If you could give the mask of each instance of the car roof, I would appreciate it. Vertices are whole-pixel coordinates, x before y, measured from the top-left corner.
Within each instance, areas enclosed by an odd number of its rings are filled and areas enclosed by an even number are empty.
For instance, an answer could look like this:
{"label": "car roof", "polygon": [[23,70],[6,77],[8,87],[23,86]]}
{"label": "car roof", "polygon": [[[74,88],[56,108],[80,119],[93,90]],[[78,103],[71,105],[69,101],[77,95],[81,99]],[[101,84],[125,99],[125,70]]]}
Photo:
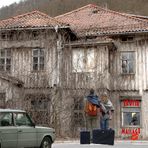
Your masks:
{"label": "car roof", "polygon": [[24,110],[14,109],[0,109],[0,112],[26,112]]}

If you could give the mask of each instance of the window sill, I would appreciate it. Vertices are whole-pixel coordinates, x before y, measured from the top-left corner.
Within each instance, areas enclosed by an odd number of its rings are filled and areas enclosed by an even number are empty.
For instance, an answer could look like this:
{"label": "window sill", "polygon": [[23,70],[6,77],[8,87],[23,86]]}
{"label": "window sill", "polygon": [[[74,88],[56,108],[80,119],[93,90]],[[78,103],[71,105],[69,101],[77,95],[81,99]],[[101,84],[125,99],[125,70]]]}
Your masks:
{"label": "window sill", "polygon": [[31,73],[45,73],[47,71],[43,70],[39,70],[35,71],[37,70],[32,70]]}
{"label": "window sill", "polygon": [[142,126],[140,125],[131,125],[127,126],[121,126],[121,128],[142,128]]}
{"label": "window sill", "polygon": [[121,73],[122,76],[135,76],[135,73]]}

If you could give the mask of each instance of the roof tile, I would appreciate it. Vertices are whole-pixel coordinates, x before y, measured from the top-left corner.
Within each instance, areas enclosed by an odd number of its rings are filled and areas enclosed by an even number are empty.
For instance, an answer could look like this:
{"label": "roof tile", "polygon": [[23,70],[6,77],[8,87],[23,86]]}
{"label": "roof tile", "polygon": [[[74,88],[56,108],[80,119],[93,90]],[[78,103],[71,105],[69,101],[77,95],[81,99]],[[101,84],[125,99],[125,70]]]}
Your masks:
{"label": "roof tile", "polygon": [[107,9],[105,9],[95,5],[90,4],[86,6],[85,6],[59,16],[55,17],[58,20],[63,22],[64,23],[68,23],[71,27],[72,30],[79,36],[85,36],[86,34],[88,35],[105,34],[120,33],[131,32],[148,31],[148,21],[141,19],[137,17],[133,17],[124,13],[121,13],[117,12]]}
{"label": "roof tile", "polygon": [[53,27],[57,26],[57,25],[61,27],[63,26],[67,26],[67,24],[61,23],[62,22],[55,20],[57,19],[52,18],[45,14],[41,12],[37,11],[31,11],[33,12],[26,13],[22,15],[20,15],[4,20],[0,21],[0,29],[4,29],[21,28],[26,28],[43,27]]}

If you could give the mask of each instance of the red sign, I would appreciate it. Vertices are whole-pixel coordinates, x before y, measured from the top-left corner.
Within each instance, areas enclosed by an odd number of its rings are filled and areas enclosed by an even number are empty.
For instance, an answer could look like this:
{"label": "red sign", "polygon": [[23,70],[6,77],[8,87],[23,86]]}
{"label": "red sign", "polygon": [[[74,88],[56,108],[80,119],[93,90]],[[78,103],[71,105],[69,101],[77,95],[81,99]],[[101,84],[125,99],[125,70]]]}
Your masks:
{"label": "red sign", "polygon": [[131,140],[138,140],[139,136],[139,134],[135,133],[137,134],[134,133],[133,135],[132,133]]}
{"label": "red sign", "polygon": [[130,100],[126,99],[128,100],[123,100],[123,105],[124,107],[128,106],[133,107],[140,107],[140,101],[138,100]]}
{"label": "red sign", "polygon": [[128,128],[122,128],[121,133],[122,134],[126,135],[131,134],[129,135],[134,134],[140,134],[140,128],[136,128],[132,129]]}

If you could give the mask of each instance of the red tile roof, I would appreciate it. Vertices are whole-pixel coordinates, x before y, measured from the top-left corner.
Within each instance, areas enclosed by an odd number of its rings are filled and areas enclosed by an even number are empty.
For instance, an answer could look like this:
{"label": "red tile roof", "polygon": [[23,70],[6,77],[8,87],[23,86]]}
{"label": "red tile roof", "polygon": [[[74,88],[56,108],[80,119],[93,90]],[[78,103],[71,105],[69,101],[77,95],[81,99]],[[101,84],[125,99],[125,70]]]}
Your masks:
{"label": "red tile roof", "polygon": [[129,16],[131,15],[126,15],[125,13],[121,13],[106,9],[100,7],[95,5],[90,4],[88,5],[75,10],[59,16],[55,17],[58,20],[63,22],[64,23],[68,23],[71,27],[72,30],[79,36],[91,35],[114,34],[126,33],[137,32],[144,32],[144,31],[148,32],[148,21],[135,17]]}
{"label": "red tile roof", "polygon": [[34,28],[38,27],[36,28],[43,27],[54,27],[58,25],[58,26],[63,27],[68,25],[65,24],[60,22],[53,18],[52,18],[45,14],[41,12],[37,11],[34,11],[20,15],[4,20],[0,21],[0,29],[6,29],[23,28]]}

